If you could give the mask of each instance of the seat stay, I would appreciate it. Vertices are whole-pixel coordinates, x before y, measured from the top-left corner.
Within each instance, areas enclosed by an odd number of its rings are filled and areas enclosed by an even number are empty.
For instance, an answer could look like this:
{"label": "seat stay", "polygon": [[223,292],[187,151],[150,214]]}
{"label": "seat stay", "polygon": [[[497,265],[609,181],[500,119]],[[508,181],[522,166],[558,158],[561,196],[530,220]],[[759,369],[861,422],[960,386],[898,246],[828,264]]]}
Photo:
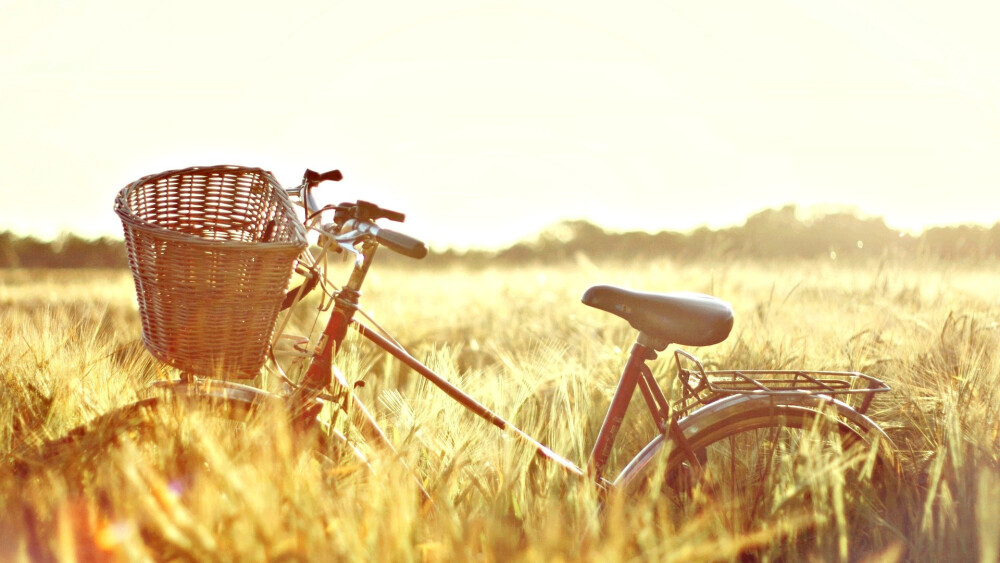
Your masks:
{"label": "seat stay", "polygon": [[641,367],[641,376],[638,382],[638,386],[645,402],[656,425],[661,433],[665,433],[669,430],[671,414],[670,405],[652,374],[652,372],[648,365],[644,364]]}

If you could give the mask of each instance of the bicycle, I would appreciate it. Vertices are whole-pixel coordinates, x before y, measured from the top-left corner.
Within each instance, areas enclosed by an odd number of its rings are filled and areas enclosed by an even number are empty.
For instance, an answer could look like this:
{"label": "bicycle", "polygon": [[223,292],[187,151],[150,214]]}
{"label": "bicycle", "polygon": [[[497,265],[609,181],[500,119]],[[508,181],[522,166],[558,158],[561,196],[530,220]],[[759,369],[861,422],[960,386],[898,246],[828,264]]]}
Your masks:
{"label": "bicycle", "polygon": [[[817,464],[835,459],[865,480],[895,472],[894,446],[882,428],[866,415],[876,395],[890,390],[888,384],[859,372],[791,370],[709,370],[693,355],[678,348],[673,353],[679,397],[670,401],[648,364],[671,345],[701,347],[719,344],[729,336],[735,318],[731,305],[717,298],[693,293],[648,293],[599,284],[586,290],[581,302],[624,319],[638,332],[586,464],[582,467],[557,453],[481,403],[414,357],[360,307],[361,290],[380,246],[416,260],[427,256],[427,246],[417,239],[379,225],[379,221],[403,222],[405,215],[362,200],[330,206],[318,206],[312,192],[323,182],[340,180],[343,174],[336,170],[320,174],[307,169],[301,184],[283,192],[303,212],[302,226],[317,237],[316,243],[299,257],[296,268],[302,283],[284,293],[281,309],[296,308],[318,289],[317,315],[327,314],[325,324],[316,339],[275,338],[267,352],[281,388],[274,390],[182,372],[178,378],[153,382],[154,395],[103,415],[40,448],[35,457],[46,460],[89,438],[111,430],[117,433],[149,432],[160,420],[150,413],[181,407],[183,416],[195,409],[239,424],[258,417],[262,411],[284,413],[295,431],[328,462],[341,463],[345,456],[370,473],[368,447],[394,452],[393,445],[345,376],[333,366],[350,328],[430,382],[473,414],[518,440],[573,477],[592,481],[603,497],[617,490],[631,495],[656,486],[681,508],[706,495],[745,525],[755,519],[770,494],[757,485],[771,484],[806,458]],[[659,433],[611,480],[605,473],[628,407],[638,389]],[[340,254],[354,258],[347,284],[337,288],[328,277],[328,258]],[[292,356],[296,374],[276,358],[283,354]]]}

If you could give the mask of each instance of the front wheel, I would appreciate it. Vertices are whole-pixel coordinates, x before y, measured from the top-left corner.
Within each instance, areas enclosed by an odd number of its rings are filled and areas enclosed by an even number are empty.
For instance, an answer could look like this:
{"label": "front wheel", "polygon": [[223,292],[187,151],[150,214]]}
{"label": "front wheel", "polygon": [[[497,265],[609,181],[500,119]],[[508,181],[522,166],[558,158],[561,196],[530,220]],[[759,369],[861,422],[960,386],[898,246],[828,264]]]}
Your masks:
{"label": "front wheel", "polygon": [[[27,491],[24,502],[7,521],[20,525],[31,559],[149,559],[151,553],[162,559],[214,560],[220,552],[233,559],[288,559],[287,549],[273,553],[266,550],[282,543],[274,541],[275,519],[298,521],[308,517],[317,505],[312,495],[343,493],[348,502],[358,496],[347,491],[371,478],[369,465],[337,433],[323,433],[319,424],[303,428],[292,423],[281,399],[251,402],[238,398],[238,387],[228,386],[215,395],[200,392],[159,394],[109,411],[58,438],[20,448],[12,454],[15,477]],[[40,487],[54,487],[54,493],[37,494]]]}
{"label": "front wheel", "polygon": [[698,518],[732,540],[733,556],[774,552],[784,556],[825,554],[834,559],[846,559],[895,539],[888,513],[896,469],[891,441],[876,424],[841,402],[822,396],[780,398],[746,395],[720,400],[679,421],[672,436],[658,436],[624,469],[615,484],[626,493],[657,495],[676,525]]}
{"label": "front wheel", "polygon": [[59,437],[45,441],[34,447],[23,447],[14,454],[16,465],[24,472],[39,467],[85,473],[90,469],[125,454],[135,460],[141,459],[167,473],[189,475],[199,467],[206,467],[210,459],[221,460],[227,457],[234,462],[261,456],[266,448],[268,458],[296,456],[308,452],[329,470],[343,476],[361,468],[363,474],[370,470],[364,454],[340,433],[315,420],[312,424],[296,426],[291,422],[280,398],[244,386],[213,383],[199,386],[163,385],[151,396],[109,411]]}

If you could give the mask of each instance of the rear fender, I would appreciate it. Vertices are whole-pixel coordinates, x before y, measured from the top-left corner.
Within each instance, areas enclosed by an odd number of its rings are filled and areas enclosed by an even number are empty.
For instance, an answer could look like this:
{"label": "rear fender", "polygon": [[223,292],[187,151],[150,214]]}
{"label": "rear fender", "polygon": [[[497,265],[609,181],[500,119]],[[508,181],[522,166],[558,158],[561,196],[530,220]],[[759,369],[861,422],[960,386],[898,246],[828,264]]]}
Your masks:
{"label": "rear fender", "polygon": [[[780,396],[747,394],[730,396],[712,403],[679,420],[678,424],[686,439],[693,437],[696,433],[740,414],[764,408],[775,409],[778,415],[780,411],[805,410],[835,414],[852,425],[864,436],[871,441],[878,440],[887,457],[892,460],[895,448],[889,437],[875,422],[840,400],[823,395],[784,395]],[[652,439],[623,469],[613,484],[615,489],[630,490],[644,479],[647,471],[656,465],[654,461],[669,442],[669,438],[662,434]]]}

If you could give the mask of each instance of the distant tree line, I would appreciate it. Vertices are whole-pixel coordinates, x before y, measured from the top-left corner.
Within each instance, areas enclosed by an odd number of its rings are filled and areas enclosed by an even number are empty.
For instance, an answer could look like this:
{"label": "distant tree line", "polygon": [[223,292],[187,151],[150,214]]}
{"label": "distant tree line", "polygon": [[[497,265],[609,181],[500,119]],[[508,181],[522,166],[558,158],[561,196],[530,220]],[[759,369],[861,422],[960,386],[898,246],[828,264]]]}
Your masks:
{"label": "distant tree line", "polygon": [[796,206],[764,210],[749,217],[743,225],[715,230],[703,227],[687,233],[663,231],[657,233],[635,232],[610,232],[586,221],[565,221],[548,228],[533,239],[520,242],[500,251],[491,253],[476,251],[462,253],[451,251],[436,255],[435,259],[446,261],[462,257],[471,262],[549,262],[555,260],[570,260],[582,255],[590,259],[622,259],[668,257],[684,260],[700,258],[796,259],[823,258],[839,259],[928,258],[971,261],[1000,258],[1000,222],[990,228],[967,225],[929,228],[919,235],[911,235],[889,228],[883,218],[862,216],[850,211],[830,212],[803,220]]}
{"label": "distant tree line", "polygon": [[[749,217],[743,225],[715,230],[703,227],[688,233],[665,231],[657,233],[635,232],[610,232],[586,221],[564,221],[545,230],[537,236],[498,251],[432,251],[425,262],[443,265],[461,263],[472,265],[534,263],[573,260],[582,255],[594,260],[670,257],[682,260],[700,258],[802,259],[821,257],[835,259],[857,259],[894,257],[907,258],[929,257],[945,260],[979,260],[1000,258],[1000,222],[990,228],[966,225],[930,228],[919,235],[911,235],[889,228],[882,218],[861,216],[852,212],[831,212],[803,220],[795,205],[761,211]],[[3,231],[0,235],[0,268],[116,268],[128,266],[123,240],[108,237],[85,239],[72,234],[65,234],[52,241],[42,241],[32,237],[21,237]],[[380,261],[410,263],[408,259],[382,251]]]}
{"label": "distant tree line", "polygon": [[64,234],[51,241],[43,241],[33,237],[20,237],[8,232],[0,232],[0,268],[116,268],[127,267],[127,259],[124,241],[108,237],[86,239],[73,234]]}

